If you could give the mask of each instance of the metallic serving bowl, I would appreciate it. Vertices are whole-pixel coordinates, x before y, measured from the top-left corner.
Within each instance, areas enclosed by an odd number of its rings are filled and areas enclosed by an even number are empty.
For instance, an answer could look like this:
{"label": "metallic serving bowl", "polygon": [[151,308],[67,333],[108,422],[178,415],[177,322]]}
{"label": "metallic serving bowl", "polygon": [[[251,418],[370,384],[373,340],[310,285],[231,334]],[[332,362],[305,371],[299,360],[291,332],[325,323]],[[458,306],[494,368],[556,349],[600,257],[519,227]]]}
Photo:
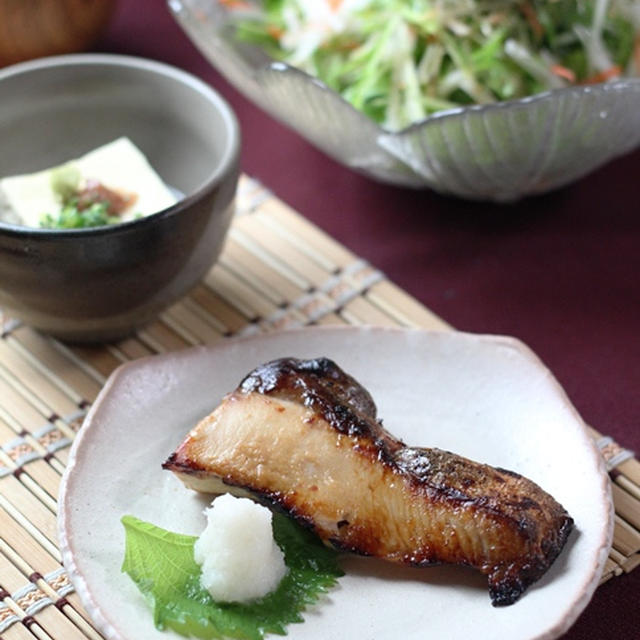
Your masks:
{"label": "metallic serving bowl", "polygon": [[640,79],[624,79],[604,84],[555,90],[522,99],[488,105],[466,107],[440,113],[397,133],[388,132],[356,110],[335,92],[316,79],[283,63],[272,61],[255,47],[234,40],[227,9],[215,0],[168,0],[168,5],[188,35],[210,61],[227,79],[264,110],[291,127],[330,156],[352,169],[383,182],[414,187],[428,187],[440,192],[481,200],[514,200],[527,195],[545,192],[571,182],[640,144]]}
{"label": "metallic serving bowl", "polygon": [[152,61],[123,56],[82,54],[48,58],[18,64],[0,71],[0,176],[25,173],[57,165],[121,136],[128,136],[143,152],[165,182],[185,196],[174,205],[140,220],[94,228],[63,230],[32,228],[0,222],[0,310],[63,339],[89,341],[115,339],[145,325],[194,286],[217,259],[232,217],[238,174],[240,136],[237,121],[228,104],[205,83],[178,69]]}

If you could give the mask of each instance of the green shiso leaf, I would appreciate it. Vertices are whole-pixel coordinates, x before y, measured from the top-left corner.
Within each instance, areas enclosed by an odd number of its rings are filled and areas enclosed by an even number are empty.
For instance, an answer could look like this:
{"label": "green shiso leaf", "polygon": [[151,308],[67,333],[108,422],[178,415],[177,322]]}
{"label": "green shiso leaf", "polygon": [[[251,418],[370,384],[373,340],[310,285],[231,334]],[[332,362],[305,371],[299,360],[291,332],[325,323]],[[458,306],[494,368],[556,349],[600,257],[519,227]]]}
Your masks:
{"label": "green shiso leaf", "polygon": [[246,640],[261,640],[266,632],[285,636],[287,624],[303,621],[301,612],[332,586],[343,573],[337,563],[338,553],[324,546],[317,538],[283,515],[274,513],[273,520],[274,538],[283,551],[288,571],[277,589],[263,598],[248,604],[215,602],[199,583],[200,569],[193,559],[193,547],[197,538],[168,531],[128,515],[121,518],[126,534],[125,558],[122,568],[134,581],[152,608],[154,624],[159,630],[169,628],[183,635],[207,639],[228,637]]}

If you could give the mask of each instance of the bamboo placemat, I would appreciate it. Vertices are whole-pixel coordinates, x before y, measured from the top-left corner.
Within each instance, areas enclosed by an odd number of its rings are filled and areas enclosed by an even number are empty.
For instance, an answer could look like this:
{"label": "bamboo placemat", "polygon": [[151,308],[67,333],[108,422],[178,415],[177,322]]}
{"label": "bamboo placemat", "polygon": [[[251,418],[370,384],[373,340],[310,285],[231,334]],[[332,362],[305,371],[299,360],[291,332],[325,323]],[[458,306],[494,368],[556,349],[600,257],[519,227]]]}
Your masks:
{"label": "bamboo placemat", "polygon": [[[126,340],[98,347],[69,346],[41,334],[0,313],[0,639],[80,640],[101,638],[84,611],[62,567],[56,537],[56,517],[59,482],[67,460],[69,447],[88,409],[111,372],[122,363],[146,355],[170,351],[192,345],[213,343],[229,336],[311,324],[370,324],[451,330],[446,323],[385,278],[383,274],[309,223],[253,180],[242,177],[238,195],[238,212],[221,259],[190,295],[165,312],[158,321]],[[592,432],[609,466],[616,508],[615,539],[602,581],[632,570],[640,564],[640,463],[611,439]]]}

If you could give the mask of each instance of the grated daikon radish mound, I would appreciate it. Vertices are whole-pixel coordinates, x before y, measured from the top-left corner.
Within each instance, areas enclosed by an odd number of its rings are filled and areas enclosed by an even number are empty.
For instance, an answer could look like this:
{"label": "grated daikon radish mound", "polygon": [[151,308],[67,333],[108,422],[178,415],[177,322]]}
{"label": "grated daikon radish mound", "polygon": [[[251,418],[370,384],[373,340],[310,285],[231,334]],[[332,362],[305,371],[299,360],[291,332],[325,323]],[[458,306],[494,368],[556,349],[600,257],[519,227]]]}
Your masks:
{"label": "grated daikon radish mound", "polygon": [[214,600],[220,602],[248,602],[262,597],[276,589],[287,571],[283,553],[274,540],[271,526],[272,514],[268,509],[246,498],[238,498],[225,493],[214,500],[211,507],[205,510],[208,521],[206,528],[196,542],[194,548],[194,559],[202,569],[200,583],[211,595]]}

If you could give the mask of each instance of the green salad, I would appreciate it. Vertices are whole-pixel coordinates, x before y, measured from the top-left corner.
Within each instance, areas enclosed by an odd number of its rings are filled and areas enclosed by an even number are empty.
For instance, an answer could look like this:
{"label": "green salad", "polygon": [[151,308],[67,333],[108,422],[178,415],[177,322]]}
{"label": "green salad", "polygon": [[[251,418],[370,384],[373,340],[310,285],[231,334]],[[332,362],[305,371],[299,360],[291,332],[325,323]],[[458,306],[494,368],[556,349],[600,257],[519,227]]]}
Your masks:
{"label": "green salad", "polygon": [[235,16],[237,38],[260,46],[273,58],[287,62],[322,80],[358,109],[389,130],[398,130],[441,110],[529,96],[547,90],[579,84],[596,83],[625,75],[640,75],[640,0],[263,0],[259,2],[220,0]]}

